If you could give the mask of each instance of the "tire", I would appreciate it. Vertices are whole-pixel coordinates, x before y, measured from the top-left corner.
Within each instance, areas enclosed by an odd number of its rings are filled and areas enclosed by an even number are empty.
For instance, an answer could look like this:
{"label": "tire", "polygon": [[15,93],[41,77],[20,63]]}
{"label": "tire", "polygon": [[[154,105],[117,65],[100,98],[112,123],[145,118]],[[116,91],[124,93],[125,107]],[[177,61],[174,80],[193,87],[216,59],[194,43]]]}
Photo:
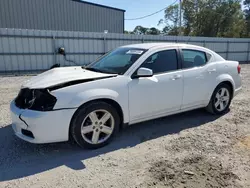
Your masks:
{"label": "tire", "polygon": [[[97,102],[92,102],[82,106],[77,111],[74,115],[71,122],[70,131],[70,137],[81,147],[91,149],[95,149],[100,148],[106,145],[111,142],[115,135],[118,133],[120,125],[120,118],[118,113],[116,109],[111,105],[105,102],[101,101],[95,101]],[[108,120],[107,118],[110,116]]]}
{"label": "tire", "polygon": [[[227,84],[223,83],[219,85],[218,85],[214,91],[211,98],[209,103],[207,107],[206,108],[207,111],[213,114],[219,115],[223,114],[227,112],[231,103],[232,97],[231,87]],[[225,98],[227,94],[228,96],[228,101],[223,101]],[[224,95],[224,98],[222,95],[221,96],[223,90],[225,94],[225,92],[228,93]],[[224,104],[223,109],[220,105],[221,105],[220,103]],[[218,97],[219,95],[220,95],[220,100],[218,100]],[[219,105],[218,104],[217,102],[219,102]],[[218,95],[217,97],[217,94],[220,94]]]}

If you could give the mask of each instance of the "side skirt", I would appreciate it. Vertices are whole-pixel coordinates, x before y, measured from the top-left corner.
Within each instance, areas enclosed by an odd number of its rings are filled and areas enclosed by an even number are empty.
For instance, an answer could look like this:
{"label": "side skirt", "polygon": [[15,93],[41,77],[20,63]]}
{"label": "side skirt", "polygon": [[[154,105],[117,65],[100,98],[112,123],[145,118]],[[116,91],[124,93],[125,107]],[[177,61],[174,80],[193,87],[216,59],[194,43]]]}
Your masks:
{"label": "side skirt", "polygon": [[172,111],[165,113],[158,114],[144,118],[138,119],[136,119],[128,123],[130,124],[127,125],[130,125],[146,121],[155,119],[167,116],[176,114],[192,110],[200,108],[204,108],[204,105],[197,105],[192,107],[191,107],[175,111]]}

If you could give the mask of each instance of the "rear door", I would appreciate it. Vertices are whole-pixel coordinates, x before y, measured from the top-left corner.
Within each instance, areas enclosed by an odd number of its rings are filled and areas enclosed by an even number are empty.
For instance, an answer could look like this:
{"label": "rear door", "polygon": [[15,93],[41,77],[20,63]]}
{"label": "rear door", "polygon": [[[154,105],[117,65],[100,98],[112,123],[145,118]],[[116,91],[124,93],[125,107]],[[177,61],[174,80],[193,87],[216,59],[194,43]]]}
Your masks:
{"label": "rear door", "polygon": [[214,63],[208,63],[208,62],[211,57],[211,55],[203,51],[199,50],[192,49],[188,49],[184,48],[186,49],[181,49],[182,59],[183,81],[184,81],[183,94],[183,101],[181,109],[182,108],[183,109],[202,106],[203,105],[207,102],[212,84],[214,84],[216,77],[216,64]]}

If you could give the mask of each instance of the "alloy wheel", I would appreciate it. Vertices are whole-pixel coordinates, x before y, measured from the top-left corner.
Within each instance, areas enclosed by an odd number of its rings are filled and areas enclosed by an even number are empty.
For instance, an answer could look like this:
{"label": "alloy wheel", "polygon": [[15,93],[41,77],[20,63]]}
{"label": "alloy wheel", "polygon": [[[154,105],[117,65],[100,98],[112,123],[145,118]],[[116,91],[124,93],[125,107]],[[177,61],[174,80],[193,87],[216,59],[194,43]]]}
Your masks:
{"label": "alloy wheel", "polygon": [[228,90],[229,89],[222,87],[224,88],[219,89],[215,96],[215,98],[214,105],[216,109],[220,112],[224,110],[228,105],[230,100],[230,94]]}
{"label": "alloy wheel", "polygon": [[101,110],[97,110],[93,111],[86,116],[81,125],[81,134],[84,140],[89,143],[92,144],[99,144],[104,142],[110,137],[114,130],[115,122],[114,117],[107,111],[103,109],[99,109]]}

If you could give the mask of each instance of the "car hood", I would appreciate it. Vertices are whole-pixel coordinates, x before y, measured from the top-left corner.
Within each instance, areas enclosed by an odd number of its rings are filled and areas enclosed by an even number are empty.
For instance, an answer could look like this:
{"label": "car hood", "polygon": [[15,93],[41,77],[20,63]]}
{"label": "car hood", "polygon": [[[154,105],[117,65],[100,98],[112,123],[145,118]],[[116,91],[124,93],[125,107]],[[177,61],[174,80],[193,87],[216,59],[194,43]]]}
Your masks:
{"label": "car hood", "polygon": [[78,81],[77,83],[82,80],[83,81],[97,79],[106,78],[114,76],[117,76],[114,74],[108,74],[90,71],[86,70],[79,66],[75,67],[61,67],[52,69],[45,72],[36,76],[31,78],[31,79],[26,81],[22,86],[22,88],[39,89],[46,88],[59,85],[60,84],[69,83],[74,81]]}

